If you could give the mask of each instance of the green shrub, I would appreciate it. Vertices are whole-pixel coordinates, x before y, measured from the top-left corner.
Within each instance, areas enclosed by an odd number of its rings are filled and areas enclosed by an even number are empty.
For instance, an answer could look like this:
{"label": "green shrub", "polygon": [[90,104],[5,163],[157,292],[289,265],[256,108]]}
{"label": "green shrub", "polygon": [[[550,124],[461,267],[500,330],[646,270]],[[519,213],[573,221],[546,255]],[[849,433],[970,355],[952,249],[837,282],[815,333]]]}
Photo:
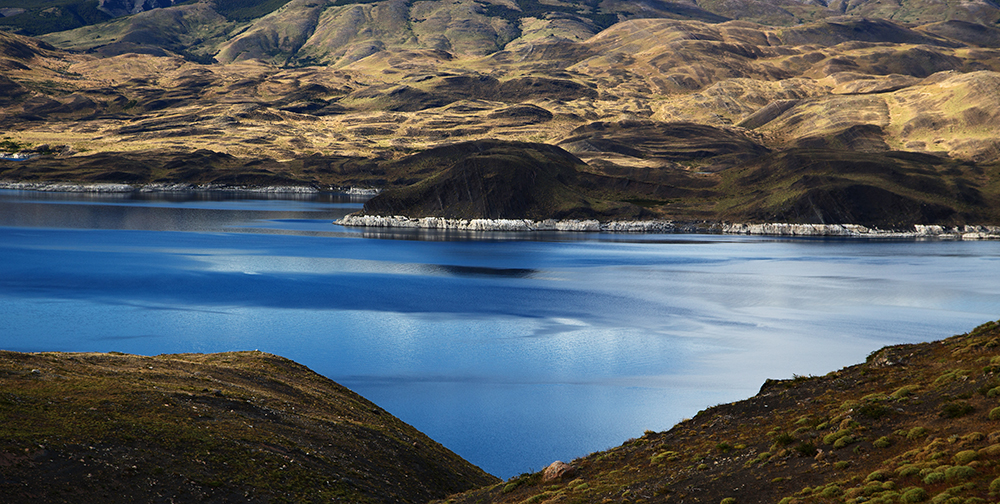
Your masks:
{"label": "green shrub", "polygon": [[794,437],[787,433],[781,433],[774,438],[774,444],[780,446],[787,446],[795,441]]}
{"label": "green shrub", "polygon": [[802,442],[797,445],[794,449],[800,456],[812,457],[816,455],[818,450],[813,443],[807,442]]}
{"label": "green shrub", "polygon": [[946,480],[947,478],[944,472],[936,472],[931,472],[924,476],[923,481],[926,484],[934,484],[942,482]]}
{"label": "green shrub", "polygon": [[841,429],[833,433],[824,436],[823,440],[824,444],[832,445],[839,439],[849,435],[851,433],[851,429]]}
{"label": "green shrub", "polygon": [[837,469],[845,469],[851,465],[851,461],[838,461],[834,463],[834,467]]}
{"label": "green shrub", "polygon": [[891,414],[893,410],[889,407],[878,403],[868,403],[859,407],[856,411],[860,416],[875,420],[880,419]]}
{"label": "green shrub", "polygon": [[958,479],[965,480],[974,476],[977,472],[974,468],[963,465],[960,465],[949,468],[945,472],[947,479],[952,480]]}
{"label": "green shrub", "polygon": [[896,469],[896,473],[901,477],[905,477],[918,476],[920,472],[920,468],[913,464],[906,464]]}
{"label": "green shrub", "polygon": [[926,428],[922,427],[914,427],[907,431],[906,435],[907,439],[912,440],[918,439],[926,436],[928,432]]}
{"label": "green shrub", "polygon": [[917,487],[913,487],[904,491],[900,497],[900,501],[904,503],[917,503],[925,501],[930,497],[923,488]]}
{"label": "green shrub", "polygon": [[666,451],[653,455],[650,460],[650,463],[654,465],[664,463],[664,461],[671,461],[676,460],[681,456],[675,451]]}
{"label": "green shrub", "polygon": [[885,448],[890,447],[892,443],[890,439],[886,436],[882,436],[873,442],[873,445],[878,448]]}
{"label": "green shrub", "polygon": [[1000,494],[1000,477],[996,478],[996,479],[992,480],[989,486],[989,490],[991,494]]}
{"label": "green shrub", "polygon": [[876,481],[884,481],[889,478],[889,474],[885,471],[880,470],[876,470],[869,474],[866,479],[867,482]]}
{"label": "green shrub", "polygon": [[723,453],[727,453],[733,449],[732,445],[726,442],[721,442],[716,445],[716,449]]}
{"label": "green shrub", "polygon": [[986,396],[990,398],[997,397],[1000,393],[1000,387],[996,387],[989,389],[986,394]]}
{"label": "green shrub", "polygon": [[903,386],[901,387],[891,394],[891,397],[897,400],[913,395],[915,391],[920,388],[916,386],[909,385],[907,386]]}
{"label": "green shrub", "polygon": [[972,374],[972,370],[955,369],[943,374],[936,379],[933,384],[936,387],[944,385],[952,382],[959,378],[963,378],[968,376]]}
{"label": "green shrub", "polygon": [[991,420],[1000,420],[1000,407],[996,407],[998,408],[993,408],[989,413],[988,418]]}
{"label": "green shrub", "polygon": [[966,415],[974,411],[974,407],[966,401],[956,401],[947,403],[941,406],[940,416],[946,418],[958,418]]}
{"label": "green shrub", "polygon": [[973,450],[966,450],[959,452],[952,457],[955,463],[960,465],[964,465],[974,460],[978,457],[977,451]]}
{"label": "green shrub", "polygon": [[736,499],[732,497],[728,497],[723,499],[720,501],[720,504],[734,504],[736,503]]}
{"label": "green shrub", "polygon": [[820,495],[825,498],[834,498],[839,496],[844,492],[839,486],[831,484],[831,485],[824,487]]}
{"label": "green shrub", "polygon": [[845,436],[836,440],[833,444],[833,449],[840,449],[859,441],[859,439],[852,436]]}
{"label": "green shrub", "polygon": [[992,444],[982,449],[978,452],[991,457],[996,457],[1000,456],[1000,444]]}

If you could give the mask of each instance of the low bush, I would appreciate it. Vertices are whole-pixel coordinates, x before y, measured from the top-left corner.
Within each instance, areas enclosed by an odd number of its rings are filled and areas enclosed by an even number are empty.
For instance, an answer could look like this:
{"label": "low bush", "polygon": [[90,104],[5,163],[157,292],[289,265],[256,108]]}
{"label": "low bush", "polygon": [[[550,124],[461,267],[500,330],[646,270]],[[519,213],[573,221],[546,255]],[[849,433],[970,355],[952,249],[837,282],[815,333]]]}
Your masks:
{"label": "low bush", "polygon": [[923,481],[926,484],[934,484],[942,482],[946,480],[947,478],[944,472],[936,472],[931,472],[924,476]]}
{"label": "low bush", "polygon": [[978,457],[977,451],[973,450],[966,450],[959,452],[953,456],[954,463],[961,465],[965,465],[974,460]]}
{"label": "low bush", "polygon": [[956,401],[943,404],[940,411],[940,416],[944,418],[959,418],[972,412],[976,409],[972,405],[965,401]]}
{"label": "low bush", "polygon": [[867,403],[859,407],[856,411],[860,416],[875,420],[880,419],[891,414],[893,410],[889,407],[882,404],[872,402],[874,403]]}
{"label": "low bush", "polygon": [[974,476],[977,472],[974,468],[963,465],[960,465],[949,468],[944,472],[948,480],[965,480]]}
{"label": "low bush", "polygon": [[913,487],[904,491],[900,497],[900,501],[904,503],[917,503],[925,501],[930,497],[924,488],[917,487]]}
{"label": "low bush", "polygon": [[891,441],[887,436],[882,436],[873,442],[873,445],[878,448],[886,448],[892,445]]}
{"label": "low bush", "polygon": [[865,480],[869,482],[874,481],[884,481],[889,478],[889,474],[885,471],[881,470],[877,470],[870,473]]}
{"label": "low bush", "polygon": [[918,439],[923,437],[927,435],[928,431],[925,427],[914,427],[909,430],[906,434],[907,439],[912,440]]}
{"label": "low bush", "polygon": [[845,436],[836,440],[833,444],[833,449],[840,449],[845,447],[851,444],[853,444],[859,441],[859,439],[853,436]]}
{"label": "low bush", "polygon": [[841,429],[833,433],[824,436],[823,441],[824,444],[832,445],[838,440],[846,436],[850,435],[851,431],[850,429]]}
{"label": "low bush", "polygon": [[812,457],[816,455],[818,451],[816,447],[813,443],[807,442],[802,442],[797,445],[794,449],[801,456]]}
{"label": "low bush", "polygon": [[825,498],[835,498],[841,495],[843,491],[839,486],[831,484],[831,485],[824,487],[820,495]]}
{"label": "low bush", "polygon": [[1000,420],[1000,407],[996,407],[998,408],[993,408],[989,413],[988,418],[991,420]]}
{"label": "low bush", "polygon": [[786,446],[794,442],[795,438],[791,435],[787,433],[781,433],[774,438],[774,444],[780,446]]}

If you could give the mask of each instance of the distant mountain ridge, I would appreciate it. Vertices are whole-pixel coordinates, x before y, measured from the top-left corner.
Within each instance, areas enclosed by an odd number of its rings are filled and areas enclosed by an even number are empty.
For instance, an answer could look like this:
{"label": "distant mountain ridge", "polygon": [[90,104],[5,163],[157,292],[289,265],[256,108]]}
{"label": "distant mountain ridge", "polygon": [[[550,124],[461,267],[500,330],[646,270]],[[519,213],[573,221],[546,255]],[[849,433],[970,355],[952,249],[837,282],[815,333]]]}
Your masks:
{"label": "distant mountain ridge", "polygon": [[99,0],[97,9],[102,11],[114,17],[118,17],[148,11],[153,9],[170,7],[176,4],[178,0]]}
{"label": "distant mountain ridge", "polygon": [[[616,219],[626,215],[669,220],[862,225],[893,229],[924,225],[995,225],[1000,223],[1000,92],[1000,31],[987,8],[979,22],[964,21],[961,8],[915,24],[848,15],[812,4],[821,19],[785,27],[724,18],[690,3],[590,1],[552,5],[525,1],[427,1],[276,0],[265,2],[217,0],[181,3],[35,39],[0,33],[0,118],[6,151],[37,156],[27,161],[0,161],[0,177],[7,180],[148,183],[232,183],[381,188],[390,206],[368,208],[372,214],[399,210],[409,216],[548,218],[556,215]],[[434,170],[410,171],[408,159],[455,145],[478,145],[486,140],[503,153],[478,173],[488,204],[449,194],[466,175],[445,155]],[[574,156],[574,174],[544,188],[524,186],[520,195],[492,182],[552,174],[540,169],[542,144],[563,150],[555,157]],[[472,166],[486,160],[460,153]]]}
{"label": "distant mountain ridge", "polygon": [[[11,18],[0,18],[0,23],[30,35],[41,35],[59,47],[102,52],[147,52],[165,49],[184,55],[195,55],[203,61],[229,62],[254,59],[281,65],[299,66],[317,64],[342,66],[384,50],[415,49],[445,50],[457,54],[482,55],[527,44],[583,41],[621,20],[652,18],[694,20],[712,23],[740,20],[787,26],[839,16],[893,19],[897,22],[925,24],[936,21],[965,21],[991,26],[1000,21],[1000,6],[988,0],[944,4],[929,0],[909,0],[884,4],[878,0],[821,2],[799,2],[788,0],[760,0],[687,2],[606,0],[572,0],[542,3],[537,0],[469,0],[413,2],[402,0],[104,0],[95,7],[77,0],[42,0],[38,6]],[[13,0],[0,0],[1,8]]]}

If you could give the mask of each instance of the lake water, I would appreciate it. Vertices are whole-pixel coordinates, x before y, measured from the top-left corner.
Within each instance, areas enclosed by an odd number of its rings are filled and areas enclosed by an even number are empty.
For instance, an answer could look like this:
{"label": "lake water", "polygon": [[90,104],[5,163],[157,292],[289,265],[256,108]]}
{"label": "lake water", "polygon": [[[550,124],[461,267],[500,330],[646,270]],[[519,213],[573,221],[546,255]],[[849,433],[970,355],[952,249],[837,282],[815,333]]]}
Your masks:
{"label": "lake water", "polygon": [[648,429],[663,430],[711,405],[753,396],[765,379],[822,374],[862,361],[883,345],[940,339],[1000,317],[1000,244],[992,242],[832,240],[695,235],[646,235],[371,232],[332,225],[332,220],[361,207],[361,200],[329,194],[277,200],[247,195],[90,195],[0,191],[0,348],[19,351],[117,351],[147,355],[257,349],[291,358],[353,389],[491,473],[504,478],[621,444]]}

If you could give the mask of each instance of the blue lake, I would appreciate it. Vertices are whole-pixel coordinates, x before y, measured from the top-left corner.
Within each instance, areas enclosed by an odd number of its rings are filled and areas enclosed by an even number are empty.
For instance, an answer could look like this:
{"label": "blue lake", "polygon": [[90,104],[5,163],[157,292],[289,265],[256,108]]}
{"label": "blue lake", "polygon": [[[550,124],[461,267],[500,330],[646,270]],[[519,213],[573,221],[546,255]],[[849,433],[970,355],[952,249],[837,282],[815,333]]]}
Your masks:
{"label": "blue lake", "polygon": [[940,339],[1000,317],[1000,243],[987,242],[784,239],[705,235],[519,234],[367,231],[336,226],[331,221],[361,207],[361,200],[329,194],[275,200],[246,194],[100,195],[0,191],[0,348],[19,351],[117,351],[142,354],[260,350],[291,358],[353,389],[487,471],[505,478],[617,445],[648,430],[663,430],[711,405],[753,396],[765,379],[822,374],[862,361],[883,345]]}

